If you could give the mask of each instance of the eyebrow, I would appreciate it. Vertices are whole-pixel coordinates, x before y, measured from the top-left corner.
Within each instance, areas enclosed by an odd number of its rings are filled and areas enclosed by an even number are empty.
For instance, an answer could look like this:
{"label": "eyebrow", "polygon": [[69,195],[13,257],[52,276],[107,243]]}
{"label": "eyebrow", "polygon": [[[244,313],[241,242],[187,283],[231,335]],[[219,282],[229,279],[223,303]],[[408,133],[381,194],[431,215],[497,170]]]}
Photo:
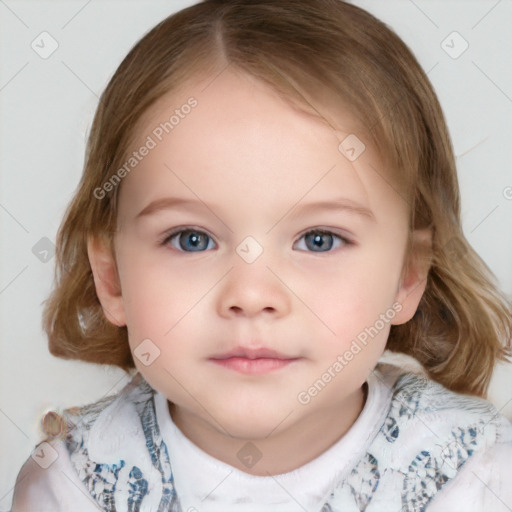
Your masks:
{"label": "eyebrow", "polygon": [[375,221],[375,216],[371,209],[353,201],[343,198],[326,201],[322,201],[307,203],[293,209],[292,217],[295,216],[313,211],[324,210],[339,212],[337,211],[352,213],[369,219]]}
{"label": "eyebrow", "polygon": [[[321,201],[303,204],[292,208],[292,217],[319,210],[338,211],[352,213],[376,221],[375,216],[370,208],[344,198],[339,198],[329,201]],[[145,207],[136,215],[136,219],[152,215],[161,211],[168,210],[182,206],[202,206],[211,210],[217,207],[214,204],[209,206],[201,200],[173,197],[165,197],[154,200]]]}
{"label": "eyebrow", "polygon": [[190,205],[188,206],[193,206],[202,205],[209,208],[205,203],[199,200],[189,199],[185,198],[169,197],[164,197],[155,200],[150,203],[142,210],[136,215],[136,219],[154,214],[164,210],[172,209],[176,207]]}

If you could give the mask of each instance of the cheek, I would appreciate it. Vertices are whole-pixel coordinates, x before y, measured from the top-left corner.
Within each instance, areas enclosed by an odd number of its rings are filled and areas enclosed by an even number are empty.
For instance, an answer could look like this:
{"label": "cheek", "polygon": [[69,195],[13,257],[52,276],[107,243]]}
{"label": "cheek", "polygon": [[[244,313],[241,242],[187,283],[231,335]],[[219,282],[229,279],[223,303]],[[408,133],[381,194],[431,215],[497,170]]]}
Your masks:
{"label": "cheek", "polygon": [[[392,255],[388,257],[382,250],[374,252],[370,249],[365,251],[359,251],[349,258],[344,259],[341,263],[324,265],[319,272],[313,272],[309,274],[313,281],[308,282],[309,294],[316,295],[322,309],[335,315],[337,311],[344,312],[360,313],[361,316],[382,312],[392,304],[397,292],[401,267],[399,255]],[[373,254],[381,254],[376,258]]]}
{"label": "cheek", "polygon": [[166,270],[161,263],[155,261],[142,251],[129,251],[130,245],[126,243],[120,249],[118,263],[123,302],[130,339],[130,344],[137,344],[141,339],[148,338],[156,340],[162,338],[165,334],[184,314],[189,301],[180,283],[178,276]]}
{"label": "cheek", "polygon": [[308,303],[313,311],[318,312],[318,316],[329,329],[324,328],[327,338],[331,337],[333,342],[324,346],[328,352],[335,346],[339,349],[350,346],[353,340],[357,339],[363,344],[371,342],[376,347],[385,344],[389,331],[391,321],[397,313],[393,305],[395,300],[400,272],[400,263],[397,255],[387,257],[386,253],[380,251],[381,258],[375,258],[370,250],[366,253],[360,251],[337,270],[325,268],[321,271],[328,274],[320,280],[320,286],[313,288],[309,285],[310,293]]}
{"label": "cheek", "polygon": [[138,364],[139,370],[145,374],[154,374],[164,368],[175,371],[176,361],[185,361],[194,353],[201,354],[201,344],[205,339],[204,321],[207,316],[208,292],[219,277],[202,268],[203,272],[186,272],[180,266],[170,265],[164,254],[155,255],[150,253],[125,251],[124,256],[119,263],[119,270],[130,346],[136,360],[138,352],[146,351],[158,353],[158,357],[151,366],[143,367]]}

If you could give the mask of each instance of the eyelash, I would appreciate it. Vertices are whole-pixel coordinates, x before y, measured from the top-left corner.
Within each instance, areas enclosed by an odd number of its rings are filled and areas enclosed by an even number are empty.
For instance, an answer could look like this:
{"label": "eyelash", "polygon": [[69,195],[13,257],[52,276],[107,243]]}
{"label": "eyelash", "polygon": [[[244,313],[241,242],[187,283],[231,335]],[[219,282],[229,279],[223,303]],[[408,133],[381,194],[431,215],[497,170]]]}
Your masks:
{"label": "eyelash", "polygon": [[[208,233],[193,226],[182,226],[165,233],[158,245],[167,246],[175,236],[187,231],[207,235],[210,239],[214,241],[214,238]],[[324,235],[331,235],[341,241],[341,247],[345,247],[355,245],[353,241],[344,236],[325,229],[318,228],[316,229],[311,229],[302,233],[297,240],[298,241],[307,235],[313,233]],[[314,251],[300,250],[303,252],[310,252],[314,254],[331,253],[341,248],[337,247],[326,251]],[[204,252],[208,249],[200,251],[185,251],[175,247],[171,247],[179,252],[187,253]]]}

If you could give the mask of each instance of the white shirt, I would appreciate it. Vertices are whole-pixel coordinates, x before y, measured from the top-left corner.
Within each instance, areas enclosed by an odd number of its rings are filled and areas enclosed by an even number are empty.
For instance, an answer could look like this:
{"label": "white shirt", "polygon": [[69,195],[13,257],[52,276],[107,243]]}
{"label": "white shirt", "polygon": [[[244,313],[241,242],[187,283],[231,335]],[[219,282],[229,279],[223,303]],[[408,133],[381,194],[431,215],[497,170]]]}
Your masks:
{"label": "white shirt", "polygon": [[[116,396],[92,405],[89,410],[72,420],[81,427],[73,430],[88,452],[70,449],[62,439],[38,445],[19,473],[14,495],[12,512],[91,512],[101,510],[129,511],[127,499],[135,482],[145,489],[140,512],[179,510],[177,502],[172,508],[158,508],[165,488],[172,487],[177,495],[182,512],[361,512],[411,511],[446,512],[510,512],[512,508],[512,425],[489,404],[481,400],[452,393],[432,382],[407,379],[401,396],[392,388],[400,372],[393,366],[380,366],[369,376],[367,400],[358,419],[342,438],[314,460],[288,473],[272,476],[255,476],[237,469],[207,454],[189,440],[174,423],[168,410],[166,397],[156,391],[139,393],[136,379]],[[113,508],[103,508],[92,496],[109,496],[103,489],[115,484]],[[161,471],[156,468],[147,446],[148,434],[159,449]],[[450,480],[437,492],[431,465],[439,466],[439,474]],[[35,460],[51,460],[57,459],[45,470]],[[140,404],[154,404],[154,418],[149,407],[141,413]],[[458,426],[471,425],[477,421],[480,431]],[[421,501],[422,493],[430,496],[425,509]],[[171,475],[171,483],[163,484],[162,475]],[[114,472],[99,471],[97,467],[116,468]],[[141,425],[141,417],[145,417],[145,432]],[[457,460],[466,462],[457,470]],[[166,452],[171,464],[166,466]]]}

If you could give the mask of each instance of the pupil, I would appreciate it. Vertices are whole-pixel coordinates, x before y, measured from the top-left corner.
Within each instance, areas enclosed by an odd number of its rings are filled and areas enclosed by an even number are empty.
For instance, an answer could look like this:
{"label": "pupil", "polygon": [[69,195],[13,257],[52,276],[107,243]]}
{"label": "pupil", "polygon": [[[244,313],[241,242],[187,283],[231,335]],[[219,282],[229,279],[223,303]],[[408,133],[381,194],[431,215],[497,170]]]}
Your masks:
{"label": "pupil", "polygon": [[193,247],[199,247],[201,244],[201,236],[196,233],[192,233],[189,237],[190,242]]}
{"label": "pupil", "polygon": [[327,237],[331,235],[324,233],[317,233],[313,235],[309,235],[310,239],[315,247],[321,249],[328,249],[331,247],[332,243],[330,244],[328,240],[324,239],[324,237]]}
{"label": "pupil", "polygon": [[208,243],[207,236],[203,234],[189,230],[183,232],[186,234],[185,238],[180,238],[180,243],[181,247],[185,250],[190,249],[203,249],[207,247]]}

